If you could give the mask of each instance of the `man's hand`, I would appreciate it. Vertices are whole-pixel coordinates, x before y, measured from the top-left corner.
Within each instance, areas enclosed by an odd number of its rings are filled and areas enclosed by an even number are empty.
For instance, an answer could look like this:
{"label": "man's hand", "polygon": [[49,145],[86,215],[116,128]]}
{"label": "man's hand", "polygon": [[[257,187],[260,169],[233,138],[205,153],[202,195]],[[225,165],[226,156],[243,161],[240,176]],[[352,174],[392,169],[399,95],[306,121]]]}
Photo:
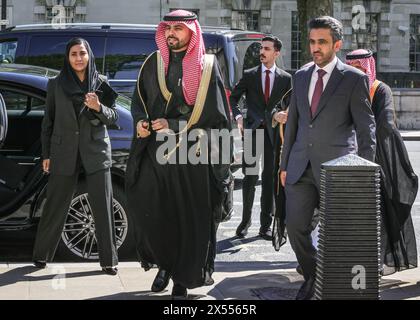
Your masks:
{"label": "man's hand", "polygon": [[274,120],[281,124],[285,124],[287,121],[288,111],[278,111],[280,112],[276,112],[273,117],[274,117]]}
{"label": "man's hand", "polygon": [[141,121],[138,122],[136,127],[137,133],[137,137],[140,138],[144,138],[150,135],[151,133],[148,128],[149,127],[149,123],[146,121],[141,120]]}
{"label": "man's hand", "polygon": [[49,173],[50,161],[50,159],[44,159],[42,163],[43,167],[43,171],[46,173]]}
{"label": "man's hand", "polygon": [[287,172],[285,171],[281,171],[280,174],[280,178],[282,186],[285,187],[286,182]]}
{"label": "man's hand", "polygon": [[239,117],[236,121],[241,134],[243,136],[244,129],[243,126],[243,117],[241,117],[243,116]]}
{"label": "man's hand", "polygon": [[169,128],[168,121],[166,119],[162,118],[158,119],[157,119],[151,122],[152,124],[152,129],[155,131],[159,132],[165,130]]}

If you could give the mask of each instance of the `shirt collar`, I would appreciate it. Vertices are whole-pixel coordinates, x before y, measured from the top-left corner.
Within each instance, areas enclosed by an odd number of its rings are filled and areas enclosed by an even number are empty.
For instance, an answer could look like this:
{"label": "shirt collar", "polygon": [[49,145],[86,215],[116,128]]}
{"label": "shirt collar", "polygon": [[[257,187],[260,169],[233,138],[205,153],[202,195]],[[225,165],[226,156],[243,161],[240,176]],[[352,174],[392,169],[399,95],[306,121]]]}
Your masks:
{"label": "shirt collar", "polygon": [[[337,56],[335,56],[335,58],[329,63],[324,67],[322,68],[326,73],[331,74],[334,69],[336,65],[338,60]],[[317,73],[318,70],[321,69],[318,65],[315,65],[314,74]]]}
{"label": "shirt collar", "polygon": [[275,64],[269,69],[263,64],[262,65],[262,73],[265,73],[266,70],[271,70],[269,71],[274,74],[276,70],[276,64]]}

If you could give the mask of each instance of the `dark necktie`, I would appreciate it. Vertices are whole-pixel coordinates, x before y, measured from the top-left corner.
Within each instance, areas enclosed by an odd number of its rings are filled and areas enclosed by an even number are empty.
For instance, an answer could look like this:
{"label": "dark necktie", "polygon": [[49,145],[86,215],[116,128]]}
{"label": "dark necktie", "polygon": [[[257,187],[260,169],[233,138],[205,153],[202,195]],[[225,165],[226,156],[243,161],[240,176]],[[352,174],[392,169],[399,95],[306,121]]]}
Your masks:
{"label": "dark necktie", "polygon": [[322,94],[324,85],[323,84],[323,77],[326,73],[327,72],[322,69],[320,69],[316,72],[318,72],[318,79],[315,86],[314,92],[312,97],[310,109],[311,109],[311,113],[312,117],[314,117]]}
{"label": "dark necktie", "polygon": [[270,95],[270,70],[266,70],[265,72],[266,74],[265,81],[265,85],[264,96],[266,104],[268,104],[269,99]]}

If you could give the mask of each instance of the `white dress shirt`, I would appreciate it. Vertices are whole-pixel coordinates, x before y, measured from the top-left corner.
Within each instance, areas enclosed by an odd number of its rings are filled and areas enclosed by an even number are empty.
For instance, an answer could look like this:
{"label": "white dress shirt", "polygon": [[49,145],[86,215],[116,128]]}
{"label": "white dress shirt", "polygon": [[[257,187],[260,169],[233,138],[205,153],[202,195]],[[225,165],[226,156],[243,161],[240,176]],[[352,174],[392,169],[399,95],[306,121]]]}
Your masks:
{"label": "white dress shirt", "polygon": [[[324,67],[322,68],[326,73],[323,77],[323,90],[325,90],[327,84],[335,67],[337,63],[338,59],[336,56],[331,62]],[[318,80],[318,70],[321,69],[319,66],[315,65],[315,67],[313,71],[310,84],[308,93],[309,105],[311,105],[312,97],[314,93],[315,87]]]}
{"label": "white dress shirt", "polygon": [[[270,75],[269,73],[270,81],[270,96],[273,88],[275,78],[276,66],[275,64],[269,69],[263,64],[262,63],[261,73],[262,87],[262,91],[264,95],[265,90],[265,86],[266,72],[264,71],[269,70],[270,70]],[[234,120],[238,120],[240,118],[242,118],[242,115],[237,115]]]}
{"label": "white dress shirt", "polygon": [[276,65],[275,64],[269,69],[263,64],[262,65],[261,71],[262,73],[262,85],[263,95],[265,92],[265,88],[266,70],[271,70],[270,71],[270,75],[269,73],[270,81],[270,96],[271,94],[275,78]]}

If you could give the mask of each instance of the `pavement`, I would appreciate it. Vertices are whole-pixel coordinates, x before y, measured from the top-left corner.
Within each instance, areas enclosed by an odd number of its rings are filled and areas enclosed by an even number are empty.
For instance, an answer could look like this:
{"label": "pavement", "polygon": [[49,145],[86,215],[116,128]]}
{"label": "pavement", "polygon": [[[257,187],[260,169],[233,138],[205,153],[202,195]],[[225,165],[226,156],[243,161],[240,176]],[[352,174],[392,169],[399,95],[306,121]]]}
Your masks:
{"label": "pavement", "polygon": [[420,130],[400,130],[400,133],[403,138],[403,140],[408,141],[420,141]]}
{"label": "pavement", "polygon": [[[46,269],[38,269],[29,264],[0,264],[0,300],[83,300],[87,299],[100,300],[169,300],[172,286],[171,282],[166,290],[160,293],[154,293],[149,290],[157,270],[153,269],[146,273],[137,262],[124,262],[119,264],[119,271],[117,276],[112,276],[101,273],[98,263],[50,263]],[[265,262],[221,262],[216,264],[216,272],[212,275],[215,281],[214,285],[189,290],[189,300],[293,300],[304,279],[288,264]],[[420,300],[420,268],[416,268],[381,278],[380,293],[381,300]]]}

